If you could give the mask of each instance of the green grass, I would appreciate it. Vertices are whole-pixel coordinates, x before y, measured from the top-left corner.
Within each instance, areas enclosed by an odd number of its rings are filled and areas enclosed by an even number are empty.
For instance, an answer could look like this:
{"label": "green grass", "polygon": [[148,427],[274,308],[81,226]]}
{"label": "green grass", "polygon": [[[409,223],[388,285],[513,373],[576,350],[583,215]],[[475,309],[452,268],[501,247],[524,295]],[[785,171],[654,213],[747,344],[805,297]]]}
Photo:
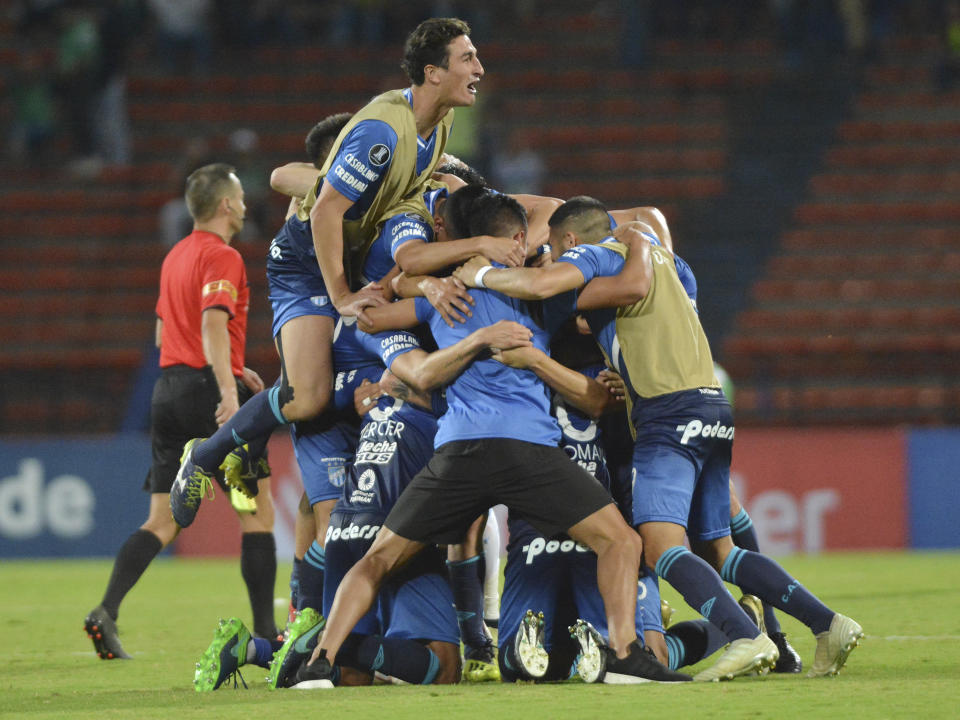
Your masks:
{"label": "green grass", "polygon": [[[85,612],[98,602],[112,566],[109,561],[4,561],[0,566],[0,622],[4,661],[0,684],[0,718],[182,718],[333,717],[434,718],[634,718],[645,717],[706,718],[848,718],[959,717],[960,708],[960,553],[886,553],[882,554],[842,554],[785,558],[782,563],[830,606],[859,620],[867,634],[838,678],[813,680],[797,677],[742,678],[730,683],[674,686],[498,685],[438,687],[385,687],[342,689],[326,692],[268,691],[262,682],[267,671],[249,666],[244,674],[250,690],[226,688],[200,696],[191,688],[194,663],[210,641],[217,618],[238,615],[246,619],[249,612],[237,561],[158,560],[128,597],[119,620],[124,645],[135,660],[100,662],[81,628]],[[784,617],[783,626],[806,663],[812,660],[813,637],[795,621]],[[695,617],[668,587],[664,593],[677,610],[675,619]],[[287,566],[281,566],[276,595],[285,594]]]}

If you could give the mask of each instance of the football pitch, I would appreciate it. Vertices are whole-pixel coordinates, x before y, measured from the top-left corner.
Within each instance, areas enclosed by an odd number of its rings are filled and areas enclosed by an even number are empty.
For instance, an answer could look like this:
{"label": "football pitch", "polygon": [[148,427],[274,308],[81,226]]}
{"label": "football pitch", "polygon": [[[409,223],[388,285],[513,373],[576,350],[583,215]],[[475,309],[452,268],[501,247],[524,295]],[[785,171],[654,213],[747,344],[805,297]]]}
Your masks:
{"label": "football pitch", "polygon": [[[123,604],[119,621],[123,647],[135,657],[132,661],[100,661],[82,629],[84,614],[99,601],[113,561],[3,561],[0,565],[0,620],[3,640],[0,718],[218,718],[381,717],[385,720],[439,718],[700,718],[960,718],[960,553],[906,553],[791,556],[780,561],[830,606],[860,621],[866,634],[839,677],[809,680],[804,677],[772,675],[717,684],[590,686],[575,682],[548,685],[504,684],[336,689],[331,691],[269,691],[263,682],[268,671],[249,665],[242,670],[250,689],[227,687],[202,695],[192,689],[193,665],[210,641],[218,618],[237,615],[249,623],[249,610],[237,560],[202,561],[163,559],[154,563]],[[812,662],[814,640],[805,628],[781,614],[783,627],[806,664]],[[674,621],[695,616],[668,586],[663,592],[676,610]],[[280,564],[276,597],[285,596],[289,564]],[[278,621],[286,613],[278,607]]]}

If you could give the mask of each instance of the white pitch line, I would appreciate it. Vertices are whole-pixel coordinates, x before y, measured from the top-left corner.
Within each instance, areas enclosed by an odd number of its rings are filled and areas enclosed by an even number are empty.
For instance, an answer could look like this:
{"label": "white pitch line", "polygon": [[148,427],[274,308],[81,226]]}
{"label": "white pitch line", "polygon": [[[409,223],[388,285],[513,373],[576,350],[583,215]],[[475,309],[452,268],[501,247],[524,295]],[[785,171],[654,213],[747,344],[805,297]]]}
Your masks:
{"label": "white pitch line", "polygon": [[867,635],[864,637],[871,639],[876,639],[888,641],[955,641],[960,640],[960,636],[956,635],[924,636],[926,635],[903,635],[877,636]]}

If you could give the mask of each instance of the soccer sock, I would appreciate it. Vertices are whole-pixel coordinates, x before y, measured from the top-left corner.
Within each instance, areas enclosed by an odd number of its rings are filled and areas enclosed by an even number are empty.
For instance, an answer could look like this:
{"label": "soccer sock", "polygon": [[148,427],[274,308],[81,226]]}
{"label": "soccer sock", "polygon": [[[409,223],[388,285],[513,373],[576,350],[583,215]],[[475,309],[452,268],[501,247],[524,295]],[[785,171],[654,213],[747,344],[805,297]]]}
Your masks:
{"label": "soccer sock", "polygon": [[664,635],[669,657],[669,668],[675,670],[684,666],[693,665],[712,654],[724,646],[728,641],[725,635],[717,628],[705,620],[694,620],[680,622],[670,628]]}
{"label": "soccer sock", "polygon": [[250,532],[242,534],[241,553],[241,574],[246,584],[254,621],[254,632],[261,637],[277,637],[277,630],[274,616],[273,599],[277,567],[275,539],[272,532]]}
{"label": "soccer sock", "polygon": [[[749,551],[759,552],[759,545],[757,535],[751,519],[745,508],[741,508],[740,512],[730,520],[731,536],[736,546]],[[774,634],[780,632],[781,628],[772,606],[764,602],[763,607],[764,623],[768,634]]]}
{"label": "soccer sock", "polygon": [[689,605],[720,629],[730,641],[745,638],[755,638],[758,633],[757,629],[727,590],[720,577],[709,564],[682,546],[675,546],[665,551],[656,564],[656,573],[679,591]]}
{"label": "soccer sock", "polygon": [[488,511],[488,517],[483,536],[484,573],[482,579],[484,594],[484,617],[494,620],[499,618],[500,533],[496,514]]}
{"label": "soccer sock", "polygon": [[761,554],[735,547],[728,556],[721,571],[721,577],[725,580],[737,585],[747,592],[795,617],[809,627],[814,634],[818,634],[829,629],[834,613],[790,575],[775,561]]}
{"label": "soccer sock", "polygon": [[296,610],[299,606],[300,584],[301,568],[304,561],[294,556],[293,561],[289,584],[290,592],[290,605]]}
{"label": "soccer sock", "polygon": [[663,631],[658,578],[655,573],[649,571],[645,568],[641,568],[642,572],[638,584],[637,602],[640,608],[643,628],[638,628],[638,634],[641,638],[643,629]]}
{"label": "soccer sock", "polygon": [[299,591],[298,602],[296,606],[297,610],[301,610],[305,608],[311,608],[321,612],[323,608],[323,593],[325,566],[325,556],[324,549],[315,539],[308,549],[300,566]]}
{"label": "soccer sock", "polygon": [[463,642],[467,648],[479,648],[487,646],[490,641],[484,629],[483,619],[483,589],[476,565],[480,560],[480,555],[461,561],[446,561]]}
{"label": "soccer sock", "polygon": [[276,386],[258,393],[240,407],[238,411],[209,438],[195,446],[192,455],[192,461],[207,473],[215,472],[228,454],[236,447],[249,442],[257,443],[264,437],[268,437],[276,427],[287,422],[280,411],[276,398],[279,388]]}
{"label": "soccer sock", "polygon": [[260,637],[251,637],[247,650],[247,659],[246,664],[253,664],[265,668],[269,668],[274,653],[282,647],[282,642],[275,639],[264,638]]}
{"label": "soccer sock", "polygon": [[354,633],[349,636],[337,653],[338,664],[350,666],[364,671],[377,672],[413,684],[432,684],[439,671],[439,660],[431,650],[417,641],[406,639],[385,637],[377,635],[361,635]]}
{"label": "soccer sock", "polygon": [[138,529],[129,536],[118,552],[108,585],[101,603],[112,619],[117,620],[120,605],[124,597],[137,582],[151,562],[163,548],[163,543],[154,533],[143,529]]}

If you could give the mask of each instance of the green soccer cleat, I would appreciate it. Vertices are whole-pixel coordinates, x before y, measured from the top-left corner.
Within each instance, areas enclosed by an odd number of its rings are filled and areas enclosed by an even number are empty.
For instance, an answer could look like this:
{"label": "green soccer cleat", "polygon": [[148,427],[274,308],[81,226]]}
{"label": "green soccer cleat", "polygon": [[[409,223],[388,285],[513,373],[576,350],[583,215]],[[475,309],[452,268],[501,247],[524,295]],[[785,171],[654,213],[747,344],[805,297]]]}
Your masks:
{"label": "green soccer cleat", "polygon": [[296,673],[300,667],[313,653],[326,622],[322,615],[313,608],[304,608],[298,612],[295,621],[288,626],[286,639],[280,649],[274,654],[267,682],[271,689],[290,687],[295,680]]}
{"label": "green soccer cleat", "polygon": [[859,641],[864,635],[862,627],[852,619],[840,614],[835,614],[828,630],[816,635],[817,644],[812,668],[807,672],[807,677],[833,676],[838,674],[852,650],[859,645]]}
{"label": "green soccer cleat", "polygon": [[259,491],[258,484],[260,476],[260,465],[266,461],[262,459],[253,460],[249,453],[248,446],[244,444],[231,451],[226,457],[220,467],[224,474],[224,480],[227,485],[237,490],[249,499],[255,498]]}
{"label": "green soccer cleat", "polygon": [[252,635],[239,618],[235,617],[225,621],[221,619],[215,631],[213,640],[196,665],[194,680],[194,687],[197,692],[204,692],[216,690],[230,677],[234,677],[234,687],[238,686],[234,676],[238,676],[246,689],[246,684],[239,672],[239,668],[246,663],[248,645]]}
{"label": "green soccer cleat", "polygon": [[186,528],[194,521],[202,499],[206,494],[211,501],[214,497],[213,484],[213,476],[204,471],[191,460],[193,447],[204,439],[195,437],[186,443],[181,458],[181,465],[170,491],[170,505],[172,514],[175,521],[181,528]]}
{"label": "green soccer cleat", "polygon": [[542,678],[546,673],[549,662],[549,656],[543,646],[544,628],[544,617],[542,612],[535,614],[529,608],[522,619],[514,639],[514,655],[522,673],[531,678]]}
{"label": "green soccer cleat", "polygon": [[465,660],[463,674],[464,681],[473,683],[494,682],[499,682],[501,677],[497,661],[495,649],[492,642],[480,648],[469,648],[465,654]]}

